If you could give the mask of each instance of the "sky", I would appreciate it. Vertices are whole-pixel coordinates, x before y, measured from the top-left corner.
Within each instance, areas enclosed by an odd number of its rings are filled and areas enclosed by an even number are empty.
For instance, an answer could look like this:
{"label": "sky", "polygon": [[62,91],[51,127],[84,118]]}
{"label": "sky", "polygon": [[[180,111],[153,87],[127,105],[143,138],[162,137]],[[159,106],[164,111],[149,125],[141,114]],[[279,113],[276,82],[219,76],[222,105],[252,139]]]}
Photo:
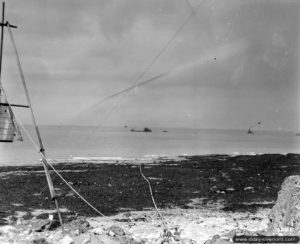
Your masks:
{"label": "sky", "polygon": [[[245,129],[261,121],[260,128],[266,130],[300,130],[299,121],[299,56],[299,18],[300,2],[296,0],[206,0],[202,4],[202,0],[95,0],[8,0],[6,4],[6,19],[19,28],[13,31],[38,124],[67,125],[96,125],[210,128],[231,129]],[[6,30],[5,34],[2,82],[11,103],[26,103],[12,47]],[[147,69],[145,73],[139,81],[143,81],[164,73],[169,72],[160,78],[138,87],[123,95],[101,102],[108,96],[133,85],[136,79]],[[29,111],[17,108],[15,112],[25,124],[30,123]],[[174,33],[189,19],[173,40]],[[200,3],[201,5],[194,16],[189,18]],[[152,62],[168,43],[158,59]]]}

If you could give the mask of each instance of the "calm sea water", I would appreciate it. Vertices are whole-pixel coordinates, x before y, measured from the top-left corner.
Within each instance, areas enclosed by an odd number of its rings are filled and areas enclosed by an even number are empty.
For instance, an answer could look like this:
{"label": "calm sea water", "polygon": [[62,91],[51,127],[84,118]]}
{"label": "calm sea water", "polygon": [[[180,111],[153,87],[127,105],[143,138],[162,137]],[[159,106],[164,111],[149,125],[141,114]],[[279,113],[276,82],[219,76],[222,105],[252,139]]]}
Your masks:
{"label": "calm sea water", "polygon": [[[291,132],[277,132],[257,131],[251,135],[247,134],[247,131],[231,130],[213,130],[185,129],[169,128],[165,134],[162,128],[152,128],[153,133],[130,132],[130,128],[104,127],[62,126],[40,126],[41,132],[43,138],[47,156],[52,159],[71,159],[75,157],[110,157],[137,158],[161,156],[173,157],[180,155],[223,154],[235,154],[239,153],[243,154],[264,153],[300,153],[300,137]],[[24,142],[6,143],[0,143],[0,165],[15,165],[39,163],[40,156],[30,142],[23,131]],[[35,135],[32,127],[27,127],[29,131],[33,136]]]}

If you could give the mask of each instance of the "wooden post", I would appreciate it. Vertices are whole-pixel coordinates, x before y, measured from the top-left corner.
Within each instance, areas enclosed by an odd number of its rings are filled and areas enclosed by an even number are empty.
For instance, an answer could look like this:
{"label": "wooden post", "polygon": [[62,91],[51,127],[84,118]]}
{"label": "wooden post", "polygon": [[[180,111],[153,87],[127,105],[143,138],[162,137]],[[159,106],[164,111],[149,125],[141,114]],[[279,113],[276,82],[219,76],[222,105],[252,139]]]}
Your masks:
{"label": "wooden post", "polygon": [[[1,39],[0,54],[0,96],[1,94],[1,85],[2,85],[1,80],[2,76],[1,78],[2,70],[2,64],[3,48],[3,39],[4,31],[4,27],[5,26],[1,25]],[[5,7],[5,2],[3,2],[2,5],[2,24],[4,24]],[[0,98],[1,99],[1,95]],[[1,103],[1,100],[0,101]]]}

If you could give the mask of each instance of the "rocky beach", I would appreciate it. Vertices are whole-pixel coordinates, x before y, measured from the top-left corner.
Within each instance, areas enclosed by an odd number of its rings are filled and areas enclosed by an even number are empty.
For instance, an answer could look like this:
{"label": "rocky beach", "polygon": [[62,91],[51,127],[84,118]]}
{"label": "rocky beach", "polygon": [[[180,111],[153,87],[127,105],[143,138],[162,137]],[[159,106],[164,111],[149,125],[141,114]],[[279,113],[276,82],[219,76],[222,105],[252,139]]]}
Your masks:
{"label": "rocky beach", "polygon": [[[70,163],[61,163],[53,165],[72,186],[94,206],[106,216],[102,217],[83,202],[52,172],[54,185],[59,196],[58,199],[68,235],[76,243],[82,243],[81,235],[85,233],[85,237],[90,240],[90,234],[104,236],[113,240],[116,236],[113,231],[109,232],[111,227],[122,229],[122,238],[128,238],[136,243],[154,243],[164,237],[164,227],[162,222],[154,208],[147,183],[140,174],[140,168],[150,182],[155,200],[168,226],[169,231],[176,234],[183,240],[196,241],[191,243],[203,243],[217,235],[224,235],[233,230],[257,231],[266,229],[270,223],[270,210],[275,205],[281,185],[286,177],[299,174],[299,165],[300,154],[265,154],[261,155],[240,155],[236,156],[224,155],[182,156],[176,160],[168,159],[155,160],[146,164],[127,161],[116,161],[112,163],[98,163],[92,160]],[[16,241],[13,243],[29,243],[37,236],[43,238],[50,243],[60,243],[64,237],[59,227],[54,205],[50,199],[46,180],[42,166],[31,166],[6,166],[0,168],[1,230],[1,241]],[[120,242],[111,242],[105,241],[102,243],[132,243],[118,240]],[[49,216],[53,216],[54,220],[49,220]],[[86,229],[78,232],[81,227]],[[11,233],[10,228],[14,228]]]}

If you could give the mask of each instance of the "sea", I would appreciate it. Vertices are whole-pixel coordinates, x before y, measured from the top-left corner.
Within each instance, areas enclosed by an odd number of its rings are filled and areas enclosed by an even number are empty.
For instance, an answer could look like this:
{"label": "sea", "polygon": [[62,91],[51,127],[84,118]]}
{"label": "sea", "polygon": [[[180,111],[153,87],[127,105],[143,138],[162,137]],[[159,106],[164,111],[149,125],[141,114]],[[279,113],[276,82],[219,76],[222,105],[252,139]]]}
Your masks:
{"label": "sea", "polygon": [[[300,137],[293,132],[279,131],[254,131],[254,134],[248,134],[246,130],[199,129],[177,128],[151,128],[152,132],[131,132],[130,127],[103,127],[81,126],[40,126],[41,134],[46,152],[47,158],[57,162],[68,162],[84,160],[108,161],[125,160],[152,160],[160,157],[169,158],[190,155],[225,154],[236,155],[244,154],[251,155],[269,153],[278,153],[282,154],[293,153],[300,153]],[[25,165],[40,164],[41,156],[23,131],[24,142],[0,143],[0,165]],[[38,143],[33,126],[25,126],[37,145]]]}

